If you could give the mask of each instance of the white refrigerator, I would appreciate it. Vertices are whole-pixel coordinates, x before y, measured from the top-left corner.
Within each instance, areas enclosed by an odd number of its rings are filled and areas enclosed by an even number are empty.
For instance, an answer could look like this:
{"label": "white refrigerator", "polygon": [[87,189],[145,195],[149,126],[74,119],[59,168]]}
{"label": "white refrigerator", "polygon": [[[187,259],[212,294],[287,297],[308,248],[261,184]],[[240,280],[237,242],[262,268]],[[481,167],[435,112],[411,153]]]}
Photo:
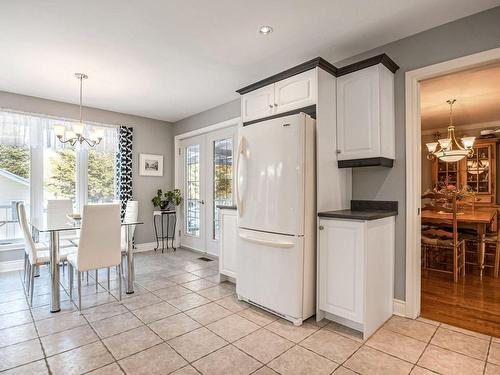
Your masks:
{"label": "white refrigerator", "polygon": [[238,221],[237,262],[237,279],[236,290],[239,298],[265,309],[286,319],[297,325],[315,313],[316,281],[316,195],[315,154],[315,120],[303,113],[247,125],[241,128],[239,146],[237,157],[237,191]]}

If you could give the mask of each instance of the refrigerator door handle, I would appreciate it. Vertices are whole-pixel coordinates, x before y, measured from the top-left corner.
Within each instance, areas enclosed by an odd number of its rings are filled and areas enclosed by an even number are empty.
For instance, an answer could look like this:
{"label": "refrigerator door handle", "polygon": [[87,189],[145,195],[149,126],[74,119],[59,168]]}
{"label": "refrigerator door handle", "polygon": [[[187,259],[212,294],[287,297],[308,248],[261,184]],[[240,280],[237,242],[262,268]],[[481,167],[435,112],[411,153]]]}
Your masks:
{"label": "refrigerator door handle", "polygon": [[241,156],[243,153],[243,147],[244,137],[242,136],[239,141],[238,153],[237,158],[237,190],[236,188],[237,208],[238,216],[242,217],[243,209],[243,203],[240,194],[241,186],[240,177],[240,164]]}
{"label": "refrigerator door handle", "polygon": [[243,234],[239,233],[239,237],[246,241],[258,244],[281,248],[289,248],[294,246],[294,243],[281,241],[276,241],[268,240],[257,238]]}

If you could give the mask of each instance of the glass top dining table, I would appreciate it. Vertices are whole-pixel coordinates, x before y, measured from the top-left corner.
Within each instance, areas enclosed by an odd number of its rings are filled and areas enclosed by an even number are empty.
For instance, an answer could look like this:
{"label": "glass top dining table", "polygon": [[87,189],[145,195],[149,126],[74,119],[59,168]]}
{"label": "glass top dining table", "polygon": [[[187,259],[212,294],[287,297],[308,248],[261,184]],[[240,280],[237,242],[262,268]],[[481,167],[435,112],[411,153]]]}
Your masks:
{"label": "glass top dining table", "polygon": [[[50,308],[52,313],[60,311],[60,291],[59,287],[60,283],[59,264],[59,233],[67,231],[77,230],[81,228],[81,220],[75,220],[65,215],[59,214],[49,215],[45,214],[34,218],[29,222],[34,232],[43,233],[49,233],[50,275],[51,273],[51,303]],[[130,294],[134,293],[134,258],[132,242],[132,232],[130,229],[132,226],[144,224],[142,221],[129,221],[125,220],[120,223],[124,227],[127,247],[127,280],[126,293]]]}

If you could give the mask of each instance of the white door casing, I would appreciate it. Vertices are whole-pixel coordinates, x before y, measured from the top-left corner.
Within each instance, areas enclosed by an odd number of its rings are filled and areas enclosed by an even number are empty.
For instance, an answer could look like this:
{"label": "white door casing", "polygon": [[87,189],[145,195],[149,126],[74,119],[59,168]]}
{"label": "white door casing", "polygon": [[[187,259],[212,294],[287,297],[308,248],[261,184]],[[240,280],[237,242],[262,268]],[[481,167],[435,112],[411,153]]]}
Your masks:
{"label": "white door casing", "polygon": [[420,94],[420,81],[459,71],[495,63],[500,61],[500,48],[485,51],[406,72],[405,77],[406,149],[406,277],[405,316],[415,318],[420,315],[421,282],[420,219],[421,197],[421,154],[422,150],[421,141]]}
{"label": "white door casing", "polygon": [[[202,154],[203,159],[202,162],[206,165],[203,169],[205,176],[203,179],[205,186],[212,185],[213,181],[207,181],[210,167],[213,168],[207,161],[212,159],[212,155],[207,144],[207,138],[212,134],[224,134],[225,129],[235,134],[238,128],[241,124],[241,119],[239,117],[218,123],[199,129],[175,136],[175,159],[174,176],[175,180],[174,184],[175,188],[181,189],[184,200],[183,204],[179,207],[175,240],[176,246],[184,246],[202,252],[207,252],[213,255],[218,255],[218,241],[213,241],[210,245],[208,239],[211,231],[205,229],[211,224],[208,206],[213,207],[213,203],[209,204],[209,192],[204,191],[204,208],[205,214],[202,222],[202,226],[205,234],[201,237],[199,241],[193,241],[192,237],[185,236],[186,231],[185,226],[186,219],[184,214],[185,206],[184,157],[183,147],[190,142],[195,142],[197,137],[199,142],[203,143],[204,150]],[[235,172],[233,167],[233,182]],[[233,148],[238,147],[233,144]],[[237,140],[235,135],[233,139]],[[233,184],[233,193],[234,191],[234,182]]]}

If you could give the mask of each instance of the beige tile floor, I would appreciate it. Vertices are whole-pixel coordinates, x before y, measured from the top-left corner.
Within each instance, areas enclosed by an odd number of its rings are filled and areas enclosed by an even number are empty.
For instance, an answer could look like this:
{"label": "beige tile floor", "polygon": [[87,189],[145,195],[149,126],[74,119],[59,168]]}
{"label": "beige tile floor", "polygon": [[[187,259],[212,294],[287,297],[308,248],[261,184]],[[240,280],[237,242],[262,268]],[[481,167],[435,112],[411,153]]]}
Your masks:
{"label": "beige tile floor", "polygon": [[105,272],[99,275],[100,285],[96,286],[93,278],[82,289],[84,311],[80,314],[68,298],[66,276],[61,285],[62,311],[56,314],[49,313],[49,282],[46,269],[41,269],[41,276],[36,279],[34,305],[30,310],[27,303],[20,272],[0,273],[0,372],[7,374],[178,374],[337,374],[500,374],[500,340],[454,327],[422,319],[412,320],[394,316],[365,343],[356,332],[330,322],[310,319],[299,328],[236,299],[234,284],[218,282],[217,261],[205,262],[197,259],[200,255],[180,248],[176,253],[163,254],[148,252],[138,254],[136,260],[136,294],[124,296],[122,303],[117,302],[117,281],[112,273],[112,296],[107,294]]}

